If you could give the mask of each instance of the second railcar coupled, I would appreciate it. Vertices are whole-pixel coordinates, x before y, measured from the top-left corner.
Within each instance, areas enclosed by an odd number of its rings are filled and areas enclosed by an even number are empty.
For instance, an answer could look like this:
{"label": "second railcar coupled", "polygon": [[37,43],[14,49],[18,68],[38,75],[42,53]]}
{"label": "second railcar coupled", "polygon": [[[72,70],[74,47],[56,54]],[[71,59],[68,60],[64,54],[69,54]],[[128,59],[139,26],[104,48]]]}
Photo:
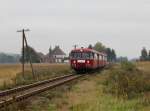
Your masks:
{"label": "second railcar coupled", "polygon": [[92,49],[86,48],[79,48],[77,49],[73,49],[70,53],[70,62],[71,68],[75,70],[76,71],[80,71],[93,70],[99,68],[105,67],[107,64],[107,55],[104,53],[99,52]]}

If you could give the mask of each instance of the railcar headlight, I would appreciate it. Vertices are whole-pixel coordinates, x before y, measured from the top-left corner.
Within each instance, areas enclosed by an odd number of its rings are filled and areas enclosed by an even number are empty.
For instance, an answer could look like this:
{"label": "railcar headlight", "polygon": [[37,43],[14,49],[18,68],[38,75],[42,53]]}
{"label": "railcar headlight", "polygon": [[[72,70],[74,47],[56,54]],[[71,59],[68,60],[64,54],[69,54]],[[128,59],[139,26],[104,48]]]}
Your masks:
{"label": "railcar headlight", "polygon": [[88,59],[87,63],[89,64],[90,62]]}
{"label": "railcar headlight", "polygon": [[73,63],[75,64],[76,62],[74,59]]}

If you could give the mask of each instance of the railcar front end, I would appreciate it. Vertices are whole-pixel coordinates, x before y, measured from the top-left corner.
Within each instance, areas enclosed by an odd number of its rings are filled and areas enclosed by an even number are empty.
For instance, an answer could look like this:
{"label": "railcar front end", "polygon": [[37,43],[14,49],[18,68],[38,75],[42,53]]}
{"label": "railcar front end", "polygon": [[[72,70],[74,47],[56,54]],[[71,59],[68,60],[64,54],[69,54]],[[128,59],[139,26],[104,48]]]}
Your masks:
{"label": "railcar front end", "polygon": [[71,68],[75,70],[76,71],[86,71],[96,69],[102,67],[103,67],[107,64],[105,64],[106,60],[106,55],[98,52],[92,49],[85,48],[81,48],[79,49],[75,49],[71,51],[70,56],[70,62]]}

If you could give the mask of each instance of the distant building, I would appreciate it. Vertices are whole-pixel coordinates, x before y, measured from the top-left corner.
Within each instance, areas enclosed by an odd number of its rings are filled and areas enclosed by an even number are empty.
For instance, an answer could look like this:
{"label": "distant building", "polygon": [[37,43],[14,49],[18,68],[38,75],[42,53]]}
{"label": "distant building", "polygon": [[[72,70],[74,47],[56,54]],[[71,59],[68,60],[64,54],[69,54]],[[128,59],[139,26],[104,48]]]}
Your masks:
{"label": "distant building", "polygon": [[54,46],[56,47],[52,50],[51,46],[49,49],[49,53],[45,55],[41,54],[43,53],[38,53],[38,54],[41,58],[41,62],[46,63],[63,63],[64,61],[64,57],[65,59],[66,55],[62,49],[58,46]]}
{"label": "distant building", "polygon": [[59,46],[56,46],[52,52],[52,56],[51,54],[53,60],[54,60],[55,63],[59,63],[64,62],[64,59],[66,55],[60,48]]}

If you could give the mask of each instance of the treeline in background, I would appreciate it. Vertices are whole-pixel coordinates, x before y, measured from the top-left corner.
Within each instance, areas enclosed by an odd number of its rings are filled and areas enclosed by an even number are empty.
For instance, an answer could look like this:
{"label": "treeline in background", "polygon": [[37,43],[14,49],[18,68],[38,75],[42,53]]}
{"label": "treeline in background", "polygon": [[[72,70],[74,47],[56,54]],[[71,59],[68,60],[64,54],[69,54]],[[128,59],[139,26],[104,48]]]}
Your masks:
{"label": "treeline in background", "polygon": [[[126,61],[128,59],[125,57],[118,57],[117,59],[116,51],[112,48],[107,47],[100,42],[95,43],[94,45],[91,45],[91,44],[87,47],[93,49],[97,51],[106,53],[107,55],[107,60],[110,62],[122,61]],[[25,47],[25,53],[24,51],[25,57],[24,55],[25,62],[29,62],[30,58],[32,62],[35,63],[40,63],[41,61],[41,56],[44,56],[42,55],[44,54],[40,53],[30,46],[27,47],[29,48]],[[17,63],[22,62],[22,57],[20,53],[20,55],[18,54],[12,54],[0,53],[0,63]],[[69,59],[69,57],[64,57],[67,58]]]}
{"label": "treeline in background", "polygon": [[18,54],[12,54],[0,53],[0,63],[19,63],[20,59],[20,55]]}
{"label": "treeline in background", "polygon": [[104,46],[101,42],[97,42],[93,47],[91,44],[88,46],[88,48],[93,49],[97,51],[106,53],[107,55],[107,60],[110,62],[116,62],[117,61],[117,57],[116,52],[114,49]]}

